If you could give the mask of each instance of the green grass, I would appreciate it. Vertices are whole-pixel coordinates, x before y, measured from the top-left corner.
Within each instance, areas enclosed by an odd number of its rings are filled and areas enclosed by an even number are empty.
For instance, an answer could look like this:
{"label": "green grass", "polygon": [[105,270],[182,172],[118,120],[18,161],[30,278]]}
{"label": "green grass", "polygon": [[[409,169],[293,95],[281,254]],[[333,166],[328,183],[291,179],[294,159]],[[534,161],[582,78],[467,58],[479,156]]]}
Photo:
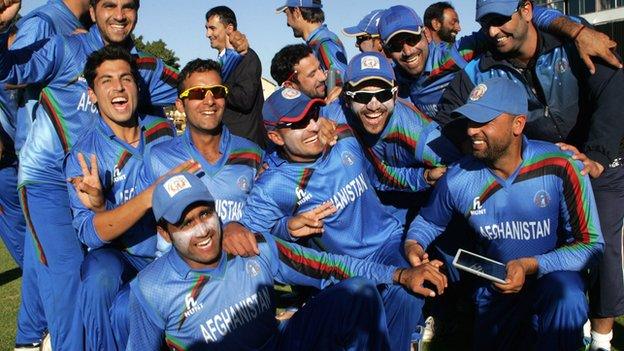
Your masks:
{"label": "green grass", "polygon": [[[0,244],[0,351],[13,350],[16,325],[16,316],[20,298],[21,272],[16,265],[6,250],[3,244]],[[468,350],[470,350],[466,342],[469,338],[469,333],[464,333],[460,332],[459,335],[448,340],[433,342],[425,347],[424,351]],[[624,318],[620,318],[616,324],[614,330],[613,351],[624,351]],[[287,289],[281,292],[289,292]]]}

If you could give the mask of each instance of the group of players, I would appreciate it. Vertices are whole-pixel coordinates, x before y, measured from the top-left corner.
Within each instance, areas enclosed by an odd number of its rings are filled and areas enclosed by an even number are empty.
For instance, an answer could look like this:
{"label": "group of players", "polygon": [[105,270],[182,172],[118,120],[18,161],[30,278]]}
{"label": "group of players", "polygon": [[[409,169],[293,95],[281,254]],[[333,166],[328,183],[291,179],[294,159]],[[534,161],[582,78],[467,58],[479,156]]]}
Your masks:
{"label": "group of players", "polygon": [[[621,65],[610,50],[615,44],[586,23],[524,0],[476,0],[476,18],[483,30],[460,39],[458,16],[448,3],[433,4],[424,15],[425,22],[408,6],[371,11],[358,25],[343,29],[363,52],[348,60],[339,38],[325,26],[321,0],[289,0],[276,11],[285,13],[288,26],[307,43],[283,47],[272,59],[271,75],[282,86],[263,103],[228,82],[257,57],[237,28],[235,14],[223,5],[207,12],[205,29],[221,61],[193,59],[178,74],[158,59],[136,50],[130,36],[138,18],[139,0],[52,0],[14,23],[21,1],[0,1],[1,40],[0,71],[2,106],[1,233],[7,247],[24,272],[15,350],[36,350],[47,329],[54,350],[100,350],[301,349],[408,350],[417,337],[425,298],[442,306],[439,296],[459,278],[447,260],[458,248],[468,248],[506,264],[506,283],[471,280],[475,306],[474,349],[609,350],[614,317],[624,313],[622,238],[624,179],[621,144],[624,128],[618,116],[618,92],[624,91]],[[317,288],[290,319],[280,322],[275,318],[275,282]],[[173,105],[187,117],[187,130],[180,136],[162,116],[162,107]],[[231,104],[261,109],[261,120],[223,120]],[[583,340],[583,325],[592,318],[591,341]]]}

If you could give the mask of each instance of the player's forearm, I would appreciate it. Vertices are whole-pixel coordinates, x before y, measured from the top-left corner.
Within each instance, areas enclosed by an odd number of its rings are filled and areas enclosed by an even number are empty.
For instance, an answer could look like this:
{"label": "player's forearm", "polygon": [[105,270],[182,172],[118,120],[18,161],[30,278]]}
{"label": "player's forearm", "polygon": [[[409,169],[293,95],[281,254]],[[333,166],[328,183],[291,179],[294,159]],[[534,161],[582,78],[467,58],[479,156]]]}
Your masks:
{"label": "player's forearm", "polygon": [[151,189],[144,191],[124,204],[110,211],[100,212],[96,214],[93,220],[94,225],[99,237],[104,241],[111,241],[122,235],[141,219],[151,208]]}

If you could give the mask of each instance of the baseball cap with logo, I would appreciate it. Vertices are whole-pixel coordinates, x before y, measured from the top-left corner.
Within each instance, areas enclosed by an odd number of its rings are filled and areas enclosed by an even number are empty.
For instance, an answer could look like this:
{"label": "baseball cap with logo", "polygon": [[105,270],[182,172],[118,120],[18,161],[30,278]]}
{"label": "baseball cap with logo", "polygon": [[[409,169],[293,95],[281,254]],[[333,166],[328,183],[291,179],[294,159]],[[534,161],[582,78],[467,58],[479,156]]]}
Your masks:
{"label": "baseball cap with logo", "polygon": [[210,203],[215,201],[205,184],[196,176],[187,172],[183,172],[167,176],[159,182],[154,190],[152,201],[152,207],[154,215],[157,221],[163,219],[170,223],[178,223],[182,218],[183,213],[188,206],[197,202],[208,202]]}
{"label": "baseball cap with logo", "polygon": [[466,104],[454,110],[451,114],[455,117],[459,117],[463,116],[477,123],[486,123],[491,121],[503,113],[515,115],[528,115],[528,97],[525,88],[519,83],[507,78],[496,77],[478,84],[472,91]]}
{"label": "baseball cap with logo", "polygon": [[476,21],[480,21],[483,17],[489,14],[496,14],[509,17],[515,12],[519,4],[519,0],[477,0],[476,5]]}
{"label": "baseball cap with logo", "polygon": [[281,88],[270,95],[264,103],[263,108],[263,119],[267,130],[271,130],[281,123],[293,123],[302,120],[307,114],[310,109],[316,105],[325,105],[324,100],[317,98],[311,99],[307,96],[299,91],[291,88]]}
{"label": "baseball cap with logo", "polygon": [[355,26],[345,28],[342,30],[345,35],[350,36],[357,36],[369,34],[370,35],[379,35],[378,24],[380,20],[380,17],[384,10],[378,9],[374,10],[368,14]]}
{"label": "baseball cap with logo", "polygon": [[286,5],[281,6],[276,9],[276,13],[280,13],[285,11],[288,7],[293,7],[316,8],[322,8],[322,4],[321,0],[287,0],[285,4]]}
{"label": "baseball cap with logo", "polygon": [[383,81],[392,86],[394,85],[395,76],[394,71],[388,59],[383,54],[376,52],[366,52],[355,55],[349,63],[345,76],[345,80],[352,86],[356,86],[365,81],[374,79]]}
{"label": "baseball cap with logo", "polygon": [[421,19],[412,8],[400,5],[396,5],[389,8],[382,13],[380,17],[379,25],[378,25],[381,38],[384,43],[388,43],[394,36],[400,33],[410,33],[418,35],[422,32],[424,25]]}

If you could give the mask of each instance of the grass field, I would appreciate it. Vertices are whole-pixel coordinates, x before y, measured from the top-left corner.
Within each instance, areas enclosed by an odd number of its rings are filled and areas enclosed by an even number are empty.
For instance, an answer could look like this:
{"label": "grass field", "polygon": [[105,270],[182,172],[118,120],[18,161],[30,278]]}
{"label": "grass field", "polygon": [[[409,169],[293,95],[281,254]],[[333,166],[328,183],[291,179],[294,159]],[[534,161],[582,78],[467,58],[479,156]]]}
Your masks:
{"label": "grass field", "polygon": [[[13,350],[16,324],[16,315],[20,297],[21,272],[17,267],[8,253],[2,244],[0,244],[0,351],[4,351]],[[440,351],[469,349],[469,347],[463,348],[466,344],[461,336],[452,340],[441,340],[426,346],[425,351]],[[624,319],[620,319],[615,327],[614,333],[613,350],[617,350],[624,351]]]}

